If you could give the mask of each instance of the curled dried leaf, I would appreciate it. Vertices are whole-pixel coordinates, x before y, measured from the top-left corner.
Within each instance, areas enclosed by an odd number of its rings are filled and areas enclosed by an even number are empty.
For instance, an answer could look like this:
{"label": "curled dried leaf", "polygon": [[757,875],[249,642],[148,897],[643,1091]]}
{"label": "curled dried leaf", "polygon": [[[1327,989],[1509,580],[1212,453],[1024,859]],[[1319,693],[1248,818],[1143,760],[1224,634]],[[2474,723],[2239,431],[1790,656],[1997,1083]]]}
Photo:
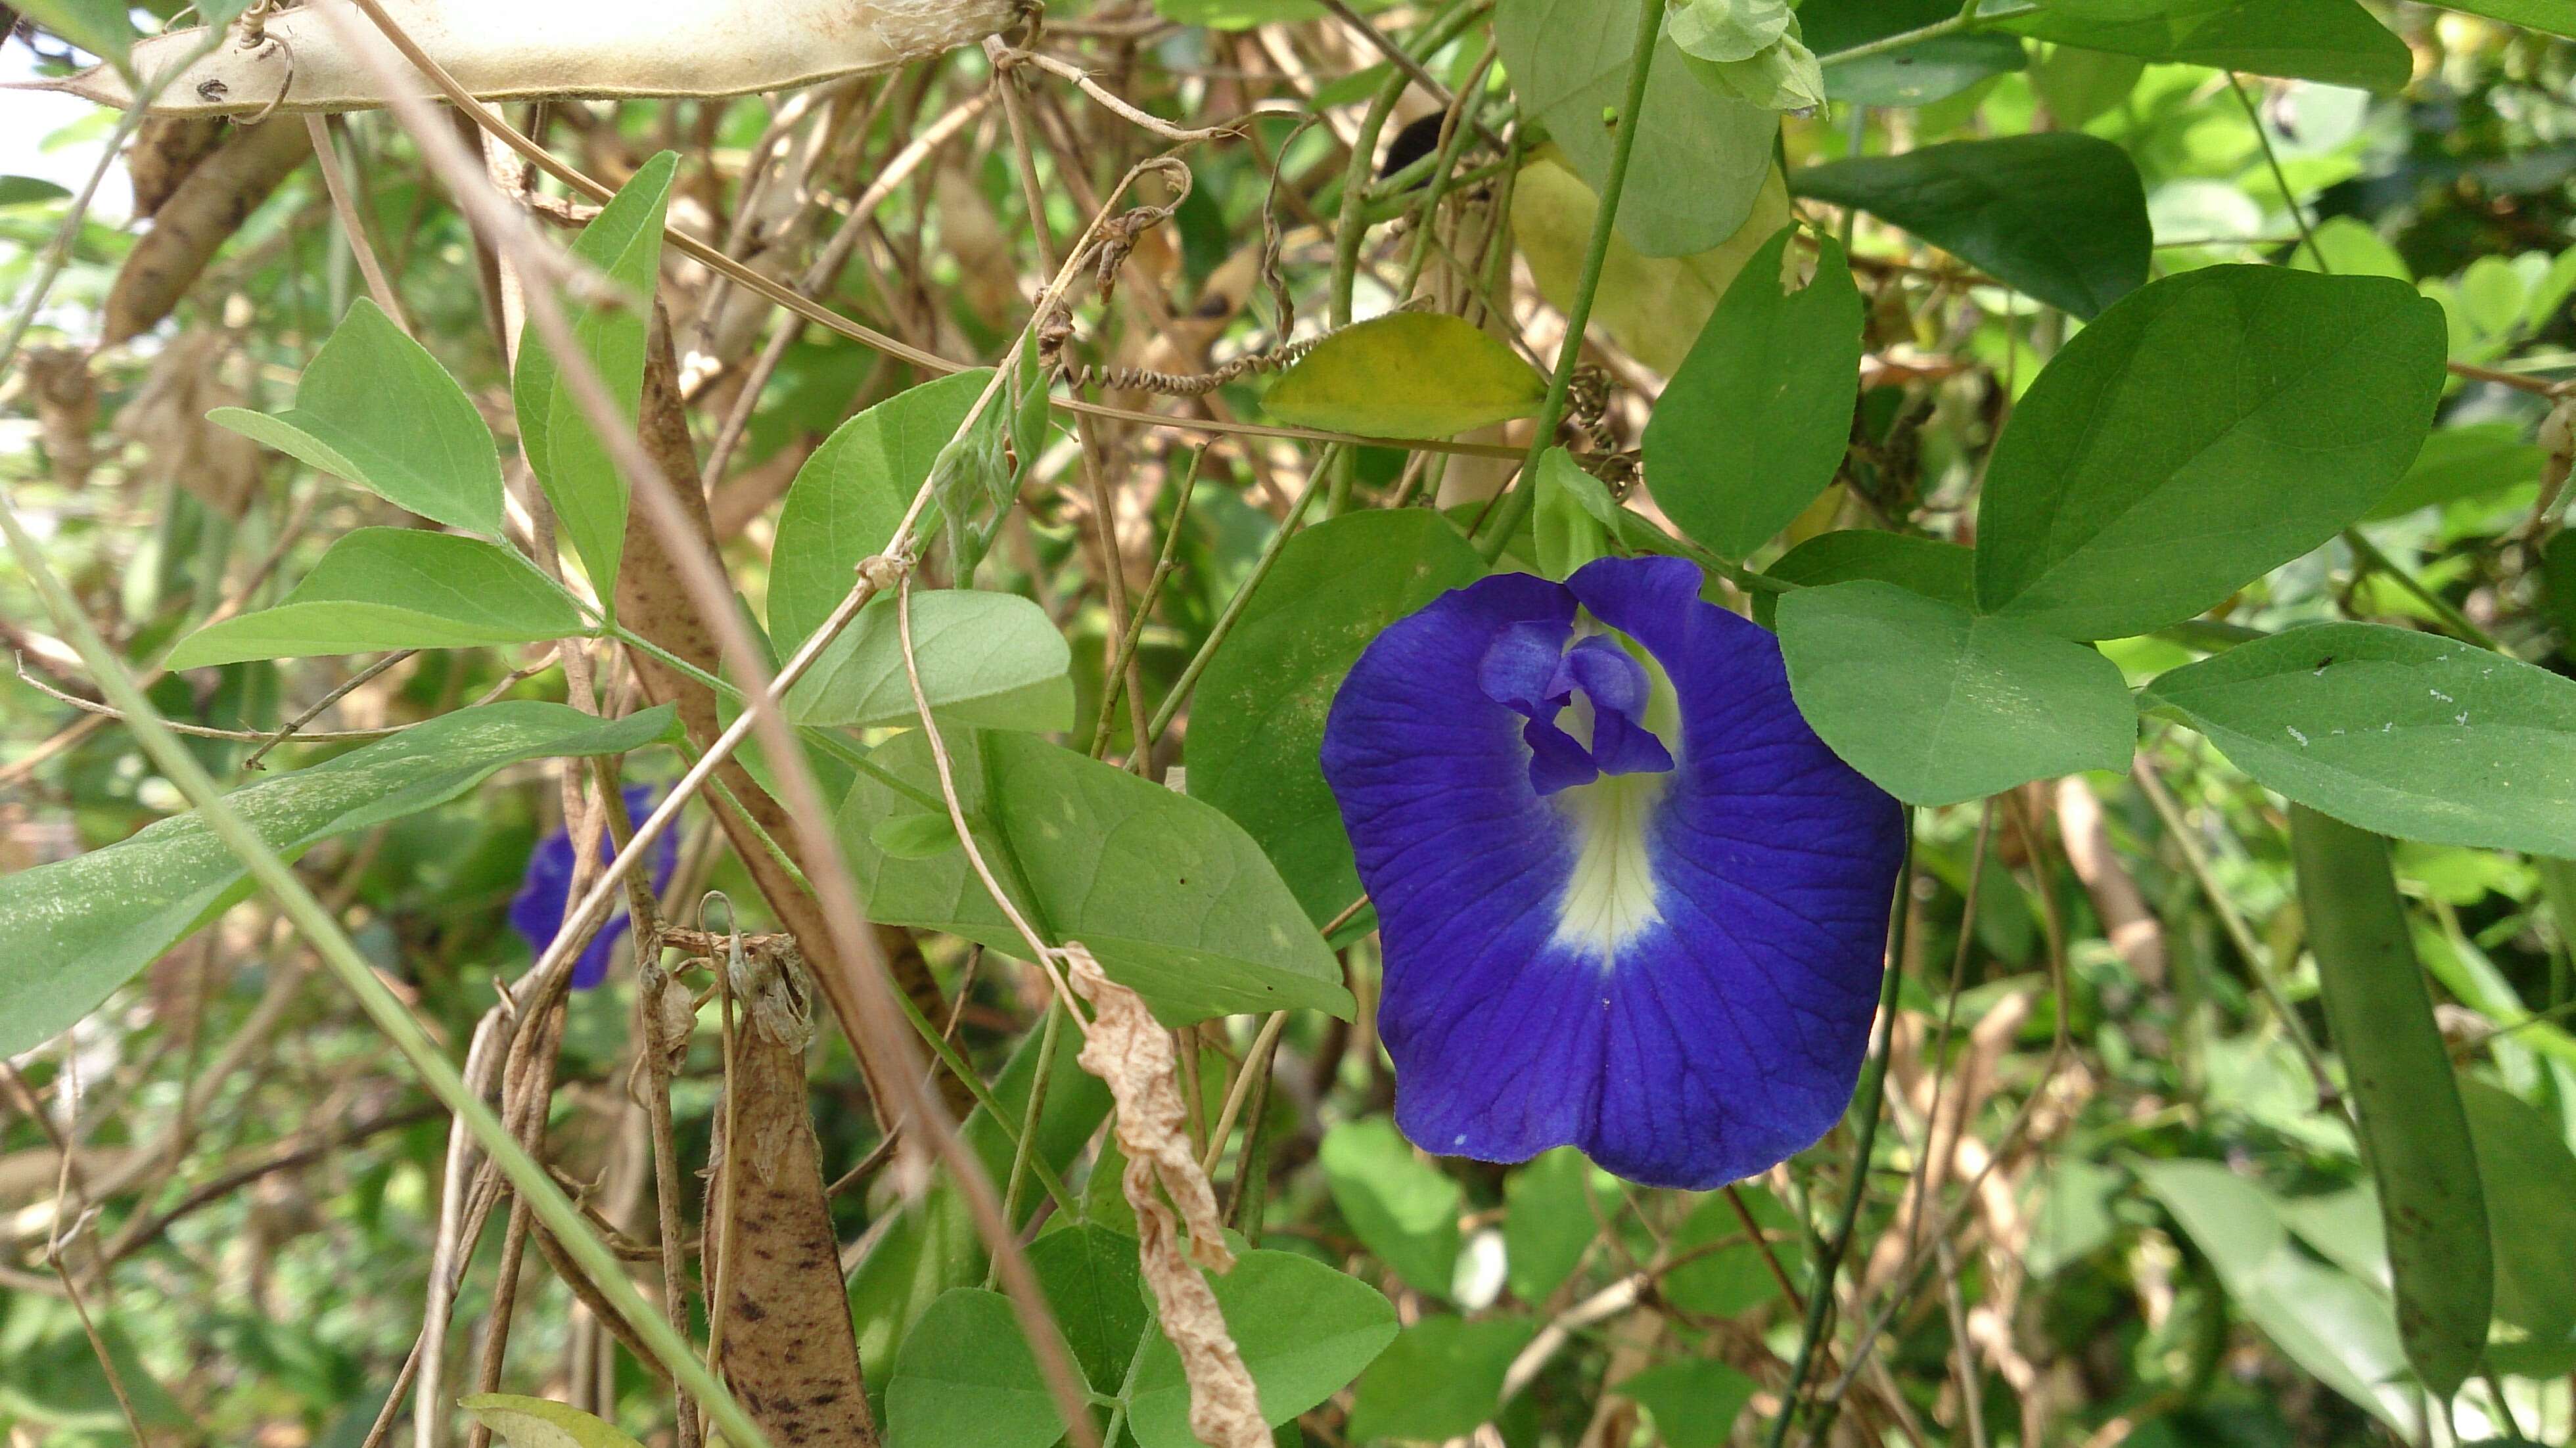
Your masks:
{"label": "curled dried leaf", "polygon": [[[1070,941],[1060,952],[1072,989],[1096,1008],[1078,1064],[1107,1083],[1116,1104],[1116,1138],[1127,1159],[1121,1184],[1140,1231],[1140,1267],[1158,1305],[1162,1330],[1177,1350],[1191,1393],[1190,1425],[1195,1436],[1213,1448],[1264,1448],[1272,1439],[1252,1379],[1206,1280],[1190,1265],[1192,1259],[1214,1271],[1229,1271],[1235,1260],[1224,1242],[1212,1188],[1189,1147],[1172,1040],[1136,992],[1108,978],[1087,948]],[[1188,1258],[1178,1248],[1175,1212],[1154,1191],[1158,1179],[1186,1222],[1191,1236]]]}
{"label": "curled dried leaf", "polygon": [[94,462],[90,438],[97,419],[98,397],[86,356],[72,349],[40,348],[27,351],[25,367],[53,480],[66,490],[84,486]]}
{"label": "curled dried leaf", "polygon": [[220,378],[229,348],[221,331],[203,330],[183,333],[162,349],[138,395],[120,410],[113,425],[116,436],[141,447],[135,476],[144,483],[172,483],[196,496],[209,510],[226,517],[238,517],[254,494],[262,468],[259,446],[249,438],[208,423],[205,415],[216,408],[241,405],[248,399]]}
{"label": "curled dried leaf", "polygon": [[126,153],[136,218],[154,217],[179,186],[222,141],[228,128],[222,120],[209,117],[152,116],[140,123]]}
{"label": "curled dried leaf", "polygon": [[310,143],[303,127],[289,123],[240,129],[186,174],[155,214],[152,229],[137,241],[122,266],[106,302],[102,341],[111,346],[148,331],[167,317],[220,248],[266,198],[310,155]]}

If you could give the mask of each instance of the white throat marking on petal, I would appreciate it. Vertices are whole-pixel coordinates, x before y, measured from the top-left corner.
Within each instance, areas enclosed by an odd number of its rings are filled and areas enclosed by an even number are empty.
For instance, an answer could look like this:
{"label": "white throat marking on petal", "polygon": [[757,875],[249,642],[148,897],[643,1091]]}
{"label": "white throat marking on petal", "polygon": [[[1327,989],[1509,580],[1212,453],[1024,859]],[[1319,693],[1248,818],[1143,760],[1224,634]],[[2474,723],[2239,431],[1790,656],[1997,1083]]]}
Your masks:
{"label": "white throat marking on petal", "polygon": [[1557,906],[1557,927],[1550,942],[1607,964],[1614,963],[1620,947],[1661,920],[1648,833],[1667,778],[1662,773],[1608,776],[1564,792],[1557,799],[1576,835],[1576,861]]}

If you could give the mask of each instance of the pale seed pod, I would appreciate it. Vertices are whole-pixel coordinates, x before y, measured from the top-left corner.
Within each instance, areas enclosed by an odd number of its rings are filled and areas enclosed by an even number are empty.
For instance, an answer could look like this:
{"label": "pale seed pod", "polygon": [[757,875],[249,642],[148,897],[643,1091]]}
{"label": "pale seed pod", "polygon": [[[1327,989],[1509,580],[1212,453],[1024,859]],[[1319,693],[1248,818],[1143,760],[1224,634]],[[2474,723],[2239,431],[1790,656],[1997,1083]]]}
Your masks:
{"label": "pale seed pod", "polygon": [[167,317],[218,250],[251,214],[310,154],[310,143],[303,126],[290,122],[239,130],[194,168],[158,210],[151,230],[135,242],[110,292],[104,312],[103,344],[115,345],[147,331]]}

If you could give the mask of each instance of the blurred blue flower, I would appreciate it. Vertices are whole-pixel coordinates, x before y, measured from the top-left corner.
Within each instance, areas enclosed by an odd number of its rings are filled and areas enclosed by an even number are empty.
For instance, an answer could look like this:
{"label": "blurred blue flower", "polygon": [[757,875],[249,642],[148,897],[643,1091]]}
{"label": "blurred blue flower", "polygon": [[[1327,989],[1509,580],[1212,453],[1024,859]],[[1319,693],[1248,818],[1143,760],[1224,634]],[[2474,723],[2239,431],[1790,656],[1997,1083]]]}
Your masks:
{"label": "blurred blue flower", "polygon": [[1564,582],[1502,574],[1450,593],[1383,632],[1357,663],[1331,708],[1321,757],[1382,927],[1385,980],[1378,1027],[1397,1071],[1397,1124],[1426,1150],[1515,1162],[1570,1142],[1612,1172],[1647,1185],[1706,1189],[1759,1172],[1819,1139],[1849,1104],[1874,1012],[1904,828],[1898,803],[1837,759],[1794,707],[1777,641],[1760,627],[1699,599],[1700,569],[1680,559],[1594,561]]}
{"label": "blurred blue flower", "polygon": [[[509,924],[540,958],[559,933],[566,915],[575,852],[568,829],[558,829],[540,842],[532,854],[522,884],[509,909]],[[632,923],[621,903],[608,923],[594,937],[575,962],[570,984],[576,989],[591,989],[605,978],[614,947]],[[651,847],[652,888],[657,895],[667,886],[676,860],[676,833],[667,830]],[[653,806],[651,787],[631,784],[622,791],[630,826],[640,826]],[[597,846],[601,866],[614,857],[614,846],[604,828]]]}

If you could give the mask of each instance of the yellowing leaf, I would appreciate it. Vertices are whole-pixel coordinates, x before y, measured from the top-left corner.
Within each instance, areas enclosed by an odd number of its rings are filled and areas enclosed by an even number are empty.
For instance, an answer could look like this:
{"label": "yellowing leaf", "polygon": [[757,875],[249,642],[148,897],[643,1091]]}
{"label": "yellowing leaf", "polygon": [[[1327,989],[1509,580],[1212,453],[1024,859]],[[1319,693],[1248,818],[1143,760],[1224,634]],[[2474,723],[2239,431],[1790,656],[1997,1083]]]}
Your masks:
{"label": "yellowing leaf", "polygon": [[507,1394],[487,1393],[462,1398],[459,1405],[512,1448],[643,1448],[635,1438],[593,1415],[549,1400]]}
{"label": "yellowing leaf", "polygon": [[1504,344],[1459,317],[1409,312],[1382,316],[1332,335],[1292,368],[1270,390],[1265,404],[1276,417],[1294,425],[1380,437],[1441,438],[1537,412],[1545,398],[1545,381]]}
{"label": "yellowing leaf", "polygon": [[[1677,370],[1748,257],[1791,220],[1787,187],[1776,169],[1763,186],[1742,229],[1716,248],[1689,256],[1653,259],[1640,254],[1614,231],[1597,294],[1591,323],[1641,363],[1668,377]],[[1561,309],[1571,304],[1598,202],[1591,189],[1549,150],[1519,173],[1512,196],[1513,233],[1543,297]]]}

